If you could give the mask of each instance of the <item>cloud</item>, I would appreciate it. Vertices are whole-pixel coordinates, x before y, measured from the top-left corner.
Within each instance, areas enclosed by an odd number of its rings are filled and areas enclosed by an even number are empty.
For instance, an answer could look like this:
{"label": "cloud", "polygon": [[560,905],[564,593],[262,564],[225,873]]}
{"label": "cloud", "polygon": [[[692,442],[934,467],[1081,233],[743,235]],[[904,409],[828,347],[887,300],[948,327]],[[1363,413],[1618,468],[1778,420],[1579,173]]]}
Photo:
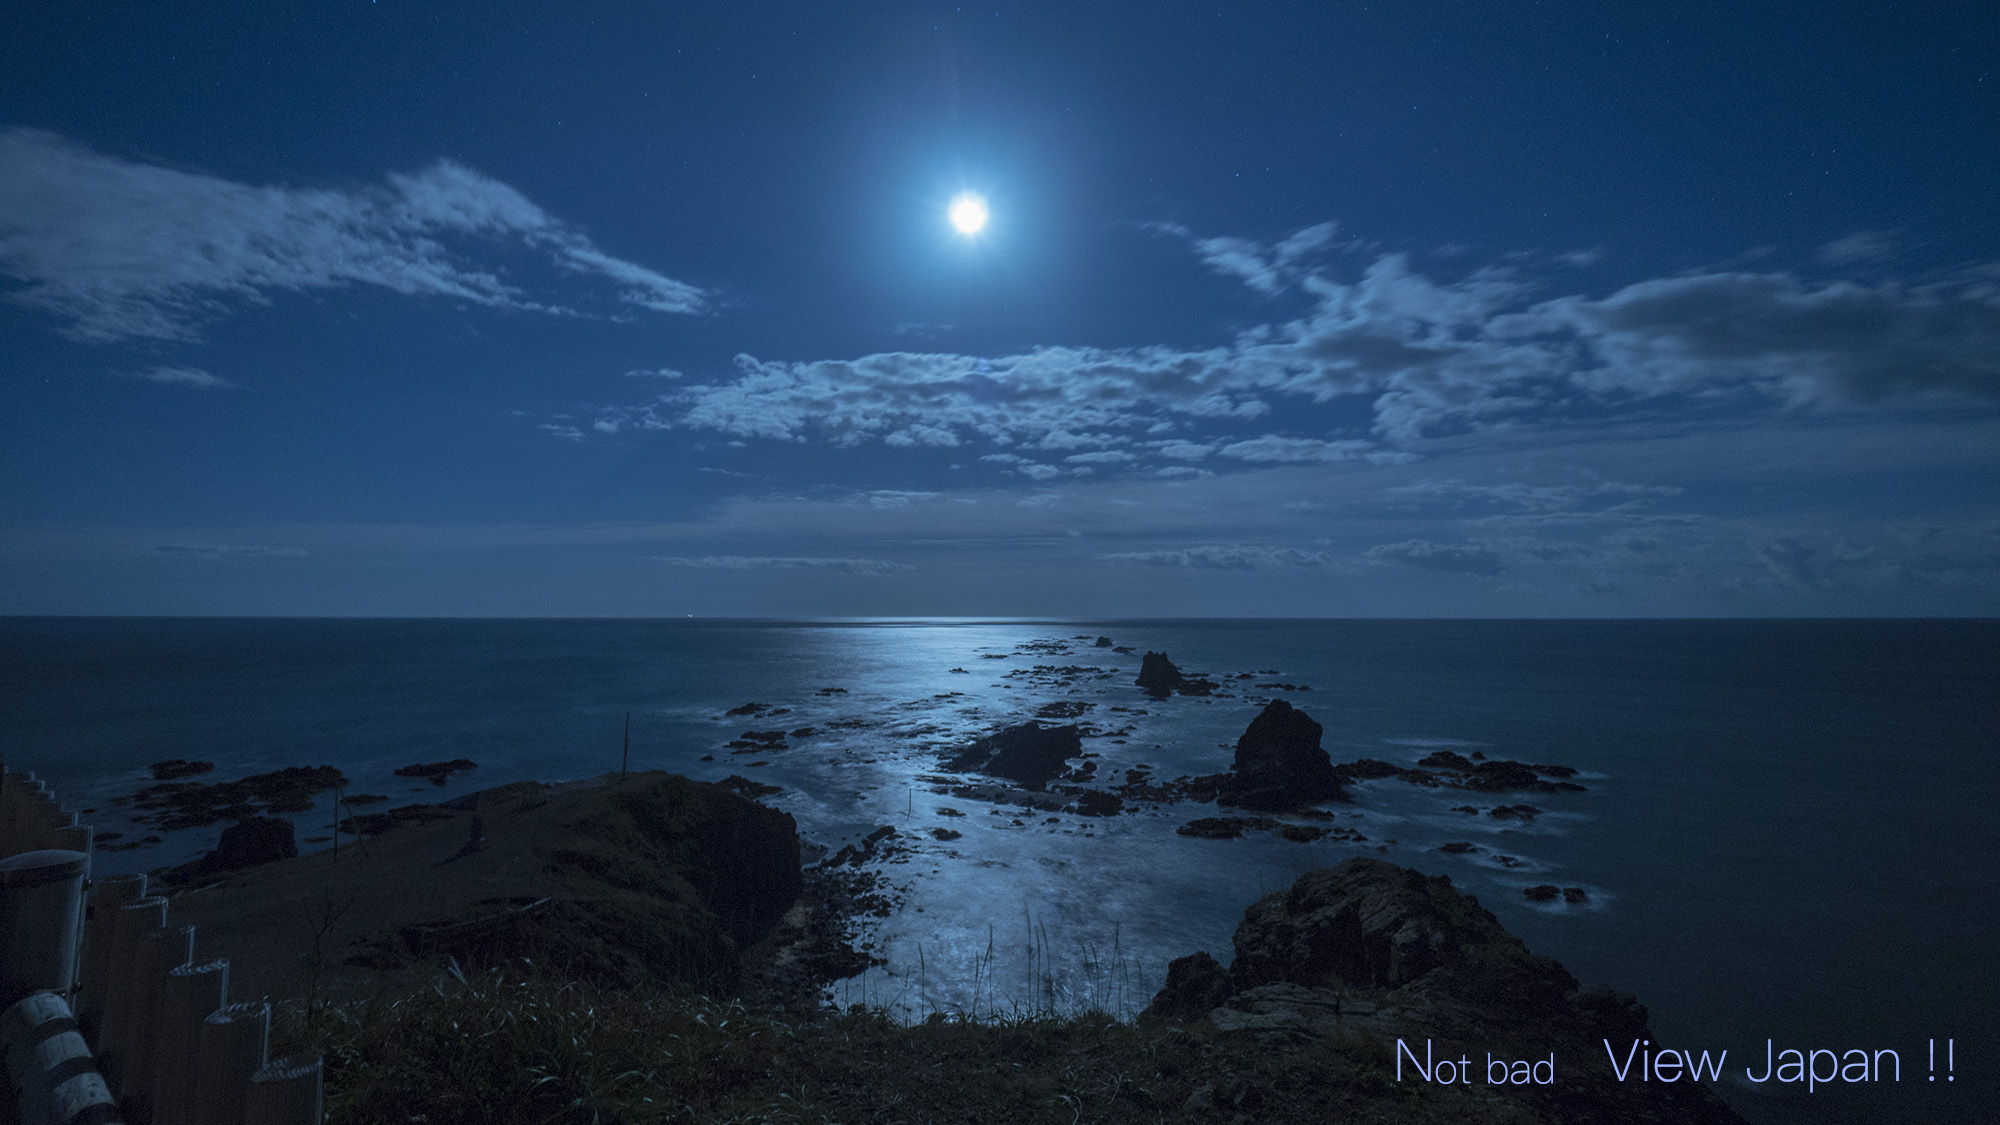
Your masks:
{"label": "cloud", "polygon": [[907,508],[917,501],[935,499],[940,494],[933,491],[925,491],[878,489],[865,494],[866,501],[875,508]]}
{"label": "cloud", "polygon": [[[1851,409],[1879,405],[2000,404],[2000,283],[1977,269],[1931,284],[1813,280],[1792,273],[1725,270],[1637,282],[1602,296],[1545,296],[1540,283],[1513,266],[1475,268],[1447,280],[1420,273],[1405,254],[1386,254],[1347,279],[1303,271],[1296,281],[1313,305],[1295,320],[1255,326],[1212,348],[1050,346],[998,357],[900,351],[843,359],[784,361],[738,355],[734,377],[678,388],[643,405],[606,411],[632,427],[705,430],[744,440],[1059,451],[1072,463],[1156,473],[1163,464],[1229,458],[1253,464],[1406,461],[1435,439],[1522,429],[1596,428],[1669,419],[1705,423],[1792,408]],[[1336,438],[1308,412],[1332,404],[1372,412],[1372,435]],[[1277,246],[1257,249],[1257,262],[1299,265],[1329,237],[1309,230]],[[1131,461],[1077,457],[1129,452]]]}
{"label": "cloud", "polygon": [[1204,262],[1220,273],[1239,278],[1252,288],[1269,295],[1276,295],[1288,288],[1304,273],[1303,261],[1331,245],[1338,228],[1336,223],[1327,222],[1305,228],[1274,244],[1267,245],[1245,238],[1225,236],[1201,238],[1186,227],[1176,223],[1151,223],[1146,228],[1190,242]]}
{"label": "cloud", "polygon": [[1505,506],[1528,513],[1570,512],[1593,507],[1602,508],[1603,501],[1612,501],[1610,511],[1630,511],[1647,501],[1680,496],[1684,490],[1676,485],[1642,485],[1608,480],[1585,484],[1544,486],[1513,482],[1491,485],[1469,484],[1455,480],[1432,480],[1386,489],[1386,497],[1438,503],[1457,510],[1472,506]]}
{"label": "cloud", "polygon": [[183,366],[157,366],[146,370],[130,373],[130,377],[161,384],[211,389],[234,388],[238,385],[198,368]]}
{"label": "cloud", "polygon": [[1215,451],[1224,456],[1257,462],[1303,462],[1355,460],[1367,456],[1374,447],[1374,443],[1360,440],[1350,440],[1333,442],[1314,439],[1288,438],[1268,434],[1261,437],[1228,444]]}
{"label": "cloud", "polygon": [[1878,261],[1892,257],[1897,247],[1892,233],[1883,231],[1860,231],[1828,243],[1818,250],[1816,257],[1823,265],[1842,266],[1865,262]]}
{"label": "cloud", "polygon": [[1097,556],[1105,562],[1194,569],[1249,570],[1279,568],[1319,568],[1333,565],[1333,560],[1323,553],[1294,548],[1252,545],[1228,545],[1224,546],[1200,546],[1180,549],[1114,553]]}
{"label": "cloud", "polygon": [[233,304],[269,302],[273,293],[362,284],[408,295],[441,296],[493,307],[565,312],[564,306],[531,296],[476,260],[474,251],[512,245],[533,249],[557,271],[608,284],[622,304],[661,312],[690,313],[704,309],[706,294],[698,288],[602,252],[581,232],[549,215],[508,185],[447,160],[418,172],[389,174],[383,184],[349,188],[300,188],[251,184],[103,155],[48,132],[14,128],[0,133],[0,271],[26,284],[7,299],[58,318],[66,336],[95,343],[137,338],[192,340],[200,323],[225,315]]}
{"label": "cloud", "polygon": [[1370,559],[1399,562],[1418,567],[1491,577],[1498,575],[1503,568],[1501,554],[1490,547],[1461,544],[1440,544],[1421,539],[1412,539],[1404,542],[1374,546],[1364,553]]}
{"label": "cloud", "polygon": [[677,567],[730,570],[781,569],[821,570],[866,575],[878,575],[915,569],[909,565],[866,558],[755,557],[745,556],[708,556],[696,558],[683,557],[653,556],[653,560]]}
{"label": "cloud", "polygon": [[298,557],[307,555],[306,550],[295,548],[280,548],[258,545],[237,545],[174,543],[149,545],[141,549],[145,553],[176,558],[195,558],[209,560],[236,560],[279,557]]}

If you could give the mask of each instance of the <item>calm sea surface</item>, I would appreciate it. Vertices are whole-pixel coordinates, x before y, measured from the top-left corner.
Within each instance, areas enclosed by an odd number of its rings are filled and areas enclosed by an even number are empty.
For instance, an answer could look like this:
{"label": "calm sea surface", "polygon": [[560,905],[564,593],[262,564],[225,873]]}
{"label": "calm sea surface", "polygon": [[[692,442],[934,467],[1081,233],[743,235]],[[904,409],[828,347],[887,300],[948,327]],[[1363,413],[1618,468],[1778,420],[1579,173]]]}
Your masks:
{"label": "calm sea surface", "polygon": [[[1364,853],[1452,877],[1535,949],[1558,957],[1578,978],[1635,992],[1651,1007],[1659,1045],[1730,1051],[1725,1095],[1754,1121],[1976,1121],[1995,1111],[2000,910],[2000,621],[1509,621],[777,622],[684,620],[46,619],[0,618],[0,747],[10,767],[32,769],[101,831],[138,836],[111,800],[146,783],[148,763],[177,757],[217,762],[216,781],[292,765],[338,765],[357,791],[426,802],[519,779],[563,780],[615,770],[629,710],[633,765],[716,779],[735,772],[784,788],[766,802],[794,814],[807,838],[831,847],[887,823],[918,843],[888,874],[906,896],[869,936],[889,963],[837,988],[836,997],[922,1011],[1145,1006],[1171,957],[1204,948],[1224,956],[1244,906],[1305,870]],[[1160,778],[1225,770],[1234,739],[1268,696],[1286,697],[1321,722],[1336,762],[1366,756],[1408,764],[1438,748],[1577,767],[1588,793],[1516,797],[1546,810],[1529,825],[1450,811],[1496,798],[1376,780],[1333,811],[1368,842],[1190,839],[1174,827],[1214,808],[1188,805],[1103,819],[1023,813],[932,792],[940,752],[1062,700],[1091,705],[1081,721],[1123,733],[1086,740],[1106,781],[1143,762]],[[1898,1050],[1901,1082],[1752,1089],[1740,1064],[1762,1062],[1767,1039],[1777,1047]],[[1151,701],[1131,683],[1147,649],[1222,681],[1229,695]],[[155,868],[213,846],[219,827],[100,857],[99,872]],[[463,756],[480,764],[442,788],[393,777],[396,766]],[[744,730],[812,727],[783,751],[734,755],[724,744]],[[1520,891],[1539,882],[1586,888],[1588,905],[1534,906]],[[298,816],[301,837],[325,835],[325,807]],[[726,718],[723,711],[754,700],[788,713]],[[1452,840],[1479,844],[1469,857],[1437,852]],[[1093,647],[1101,633],[1133,653]]]}

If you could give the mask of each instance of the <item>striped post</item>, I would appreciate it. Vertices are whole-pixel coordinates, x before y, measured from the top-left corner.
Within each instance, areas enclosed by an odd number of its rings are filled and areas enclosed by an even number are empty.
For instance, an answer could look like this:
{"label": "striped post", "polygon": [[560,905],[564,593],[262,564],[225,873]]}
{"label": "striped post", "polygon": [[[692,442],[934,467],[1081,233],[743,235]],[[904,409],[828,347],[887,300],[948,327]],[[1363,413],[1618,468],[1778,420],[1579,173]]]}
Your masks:
{"label": "striped post", "polygon": [[270,1005],[261,1002],[229,1004],[207,1016],[200,1031],[196,1065],[193,1120],[202,1124],[243,1122],[246,1088],[252,1076],[265,1066],[269,1032]]}
{"label": "striped post", "polygon": [[13,1086],[19,1088],[19,1103],[1,1108],[12,1121],[11,1112],[19,1110],[19,1120],[30,1122],[56,1122],[65,1125],[108,1125],[119,1120],[116,1105],[71,1017],[70,1007],[59,995],[44,990],[30,995],[0,1014],[0,1045]]}

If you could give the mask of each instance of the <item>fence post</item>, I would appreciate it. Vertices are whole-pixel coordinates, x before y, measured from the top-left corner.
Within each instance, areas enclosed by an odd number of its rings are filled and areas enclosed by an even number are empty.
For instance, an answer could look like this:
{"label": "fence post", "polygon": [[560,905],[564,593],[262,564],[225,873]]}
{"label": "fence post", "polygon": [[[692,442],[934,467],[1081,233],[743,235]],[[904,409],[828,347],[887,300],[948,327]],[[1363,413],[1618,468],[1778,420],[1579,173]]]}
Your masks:
{"label": "fence post", "polygon": [[224,1123],[235,1125],[244,1120],[245,1089],[252,1076],[265,1066],[271,1006],[261,1002],[229,1004],[207,1016],[201,1027],[195,1068],[196,1078],[192,1121],[205,1125]]}
{"label": "fence post", "polygon": [[78,1022],[86,1037],[98,1041],[106,1005],[105,993],[109,980],[111,947],[117,908],[145,895],[146,875],[109,875],[96,881],[86,900],[80,995],[76,1007]]}
{"label": "fence post", "polygon": [[161,999],[168,971],[191,961],[194,926],[169,924],[165,929],[150,931],[140,945],[141,977],[135,990],[133,1010],[127,1038],[126,1060],[117,1090],[120,1102],[130,1115],[149,1121],[154,1101],[154,1065],[159,1040]]}
{"label": "fence post", "polygon": [[10,1006],[31,992],[43,989],[66,995],[75,983],[82,889],[88,867],[88,857],[81,853],[63,850],[37,850],[0,859],[0,1008]]}
{"label": "fence post", "polygon": [[253,1075],[245,1091],[244,1125],[320,1125],[322,1110],[322,1059],[316,1056],[307,1061],[300,1059],[280,1059],[267,1064]]}
{"label": "fence post", "polygon": [[141,967],[142,940],[145,934],[165,926],[167,901],[164,897],[143,896],[123,904],[114,912],[112,938],[107,954],[105,1006],[97,1036],[97,1052],[107,1078],[115,1084],[124,1077],[132,1018]]}
{"label": "fence post", "polygon": [[206,1016],[227,1004],[229,962],[224,958],[201,964],[185,964],[169,970],[164,979],[157,1019],[153,1091],[152,1125],[209,1125],[192,1118],[192,1099],[198,1038]]}

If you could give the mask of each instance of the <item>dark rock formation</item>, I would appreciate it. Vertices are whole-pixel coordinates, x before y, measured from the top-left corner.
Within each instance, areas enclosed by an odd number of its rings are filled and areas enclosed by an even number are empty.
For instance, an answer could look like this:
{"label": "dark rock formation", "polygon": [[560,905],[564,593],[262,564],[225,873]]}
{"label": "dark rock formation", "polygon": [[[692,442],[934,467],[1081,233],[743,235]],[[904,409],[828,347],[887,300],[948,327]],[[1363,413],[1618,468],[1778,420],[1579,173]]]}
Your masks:
{"label": "dark rock formation", "polygon": [[1171,661],[1166,653],[1147,651],[1142,658],[1142,666],[1135,683],[1156,699],[1163,699],[1182,685],[1184,678],[1179,668]]}
{"label": "dark rock formation", "polygon": [[1096,817],[1114,816],[1124,811],[1123,799],[1116,794],[1102,790],[1085,790],[1077,795],[1077,800],[1070,810],[1079,815]]}
{"label": "dark rock formation", "polygon": [[[1487,792],[1531,791],[1548,793],[1584,791],[1584,787],[1566,780],[1548,781],[1545,776],[1565,779],[1574,776],[1575,769],[1564,766],[1532,766],[1516,761],[1500,759],[1475,761],[1450,750],[1438,750],[1419,760],[1418,767],[1454,775],[1455,783],[1461,787]],[[1408,780],[1424,783],[1420,778],[1406,774]]]}
{"label": "dark rock formation", "polygon": [[168,781],[202,774],[214,770],[215,766],[212,762],[191,761],[180,759],[174,759],[153,763],[150,768],[153,781]]}
{"label": "dark rock formation", "polygon": [[1474,763],[1464,756],[1450,750],[1438,750],[1419,760],[1417,765],[1424,768],[1468,771],[1474,768]]}
{"label": "dark rock formation", "polygon": [[1066,759],[1079,756],[1082,752],[1079,728],[1075,725],[1044,727],[1035,721],[1005,728],[974,743],[946,764],[948,769],[981,772],[1013,781],[1029,789],[1039,790],[1066,771]]}
{"label": "dark rock formation", "polygon": [[1507,1120],[1668,1122],[1740,1125],[1741,1120],[1699,1083],[1619,1083],[1603,1061],[1602,1038],[1617,1043],[1649,1038],[1646,1009],[1632,997],[1600,990],[1584,991],[1557,961],[1532,953],[1473,898],[1454,889],[1446,876],[1431,877],[1378,860],[1358,858],[1304,875],[1288,890],[1267,896],[1248,908],[1234,938],[1235,959],[1226,974],[1205,952],[1170,963],[1167,983],[1146,1013],[1149,1017],[1188,1020],[1206,1015],[1218,1029],[1306,1039],[1342,1031],[1379,1040],[1436,1038],[1440,1050],[1518,1058],[1555,1053],[1563,1066],[1559,1084],[1509,1089],[1533,1114]]}
{"label": "dark rock formation", "polygon": [[205,826],[267,813],[301,812],[313,807],[315,796],[343,784],[345,779],[338,769],[330,766],[292,767],[227,782],[208,784],[182,780],[161,782],[143,788],[129,798],[116,798],[117,803],[129,802],[141,813],[133,817],[134,822],[171,830]]}
{"label": "dark rock formation", "polygon": [[599,979],[631,981],[648,977],[725,984],[734,980],[740,951],[772,931],[803,890],[800,843],[793,818],[719,787],[674,775],[648,774],[594,793],[547,854],[548,872],[562,888],[542,925],[548,929],[543,948],[558,949]]}
{"label": "dark rock formation", "polygon": [[225,829],[215,850],[188,863],[159,872],[156,877],[170,886],[184,885],[243,869],[298,856],[294,825],[287,819],[252,816]]}
{"label": "dark rock formation", "polygon": [[1543,884],[1526,888],[1523,892],[1525,898],[1532,902],[1546,902],[1555,901],[1561,894],[1561,887]]}
{"label": "dark rock formation", "polygon": [[1205,950],[1169,961],[1166,983],[1147,1010],[1152,1015],[1183,1021],[1203,1018],[1227,999],[1230,989],[1227,971]]}
{"label": "dark rock formation", "polygon": [[232,870],[298,856],[294,826],[291,821],[278,818],[255,817],[241,821],[224,830],[215,851],[209,857],[214,868]]}
{"label": "dark rock formation", "polygon": [[393,774],[400,777],[419,777],[426,778],[438,785],[444,785],[453,773],[471,770],[477,768],[476,762],[461,758],[443,762],[414,764],[396,769]]}
{"label": "dark rock formation", "polygon": [[1259,810],[1284,810],[1344,796],[1339,778],[1326,751],[1320,747],[1321,725],[1283,699],[1273,701],[1253,720],[1236,744],[1233,767],[1217,798],[1220,803]]}
{"label": "dark rock formation", "polygon": [[1279,826],[1276,821],[1260,817],[1210,817],[1193,820],[1176,829],[1177,834],[1198,838],[1215,839],[1228,839],[1239,838],[1246,829],[1274,829]]}
{"label": "dark rock formation", "polygon": [[1108,636],[1097,636],[1093,647],[1100,648],[1110,648],[1114,647],[1113,642]]}
{"label": "dark rock formation", "polygon": [[1397,776],[1404,772],[1402,768],[1390,763],[1376,759],[1364,758],[1348,763],[1344,763],[1335,767],[1345,780],[1369,780]]}

